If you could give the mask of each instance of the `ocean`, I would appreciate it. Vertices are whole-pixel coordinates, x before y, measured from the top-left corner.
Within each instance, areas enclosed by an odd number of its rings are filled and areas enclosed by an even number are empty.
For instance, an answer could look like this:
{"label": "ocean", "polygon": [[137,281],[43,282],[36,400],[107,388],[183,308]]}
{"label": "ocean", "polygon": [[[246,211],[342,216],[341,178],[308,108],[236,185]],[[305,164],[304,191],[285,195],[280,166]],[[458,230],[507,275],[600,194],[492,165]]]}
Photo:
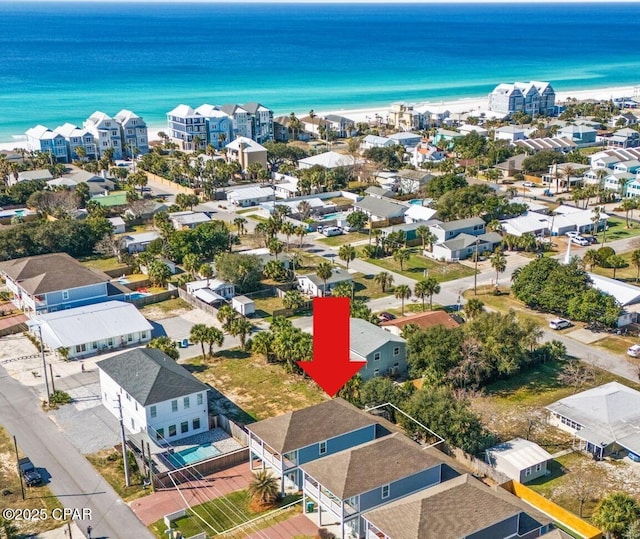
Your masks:
{"label": "ocean", "polygon": [[39,122],[52,128],[66,121],[79,124],[97,109],[112,115],[124,108],[133,109],[153,127],[166,125],[166,112],[182,102],[192,106],[259,101],[279,114],[385,106],[395,101],[426,102],[486,95],[497,83],[531,79],[550,81],[557,91],[640,84],[640,33],[632,22],[640,19],[640,5],[608,3],[568,4],[364,4],[128,3],[0,2],[0,141],[8,141]]}

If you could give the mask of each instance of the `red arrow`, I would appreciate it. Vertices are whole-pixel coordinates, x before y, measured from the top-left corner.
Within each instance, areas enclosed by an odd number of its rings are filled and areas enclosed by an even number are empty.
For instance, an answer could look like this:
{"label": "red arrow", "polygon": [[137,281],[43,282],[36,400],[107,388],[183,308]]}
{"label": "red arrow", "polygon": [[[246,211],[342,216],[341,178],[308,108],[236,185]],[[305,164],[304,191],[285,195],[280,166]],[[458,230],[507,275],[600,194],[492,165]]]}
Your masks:
{"label": "red arrow", "polygon": [[362,367],[366,365],[366,361],[350,361],[350,299],[342,297],[313,298],[313,361],[298,362],[299,366],[307,372],[326,393],[333,397]]}

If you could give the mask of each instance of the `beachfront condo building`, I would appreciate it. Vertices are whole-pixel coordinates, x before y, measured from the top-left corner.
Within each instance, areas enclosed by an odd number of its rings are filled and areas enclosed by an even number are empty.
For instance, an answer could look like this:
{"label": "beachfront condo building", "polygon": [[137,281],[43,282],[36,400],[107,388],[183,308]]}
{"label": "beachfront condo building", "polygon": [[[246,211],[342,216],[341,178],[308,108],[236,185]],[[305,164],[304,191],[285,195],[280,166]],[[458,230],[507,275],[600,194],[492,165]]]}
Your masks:
{"label": "beachfront condo building", "polygon": [[49,154],[55,158],[57,162],[67,163],[69,160],[67,149],[67,144],[64,136],[42,125],[38,125],[26,131],[27,144],[30,151],[37,152],[41,152]]}
{"label": "beachfront condo building", "polygon": [[254,138],[253,124],[250,112],[242,107],[242,105],[232,104],[225,104],[220,107],[222,111],[226,113],[232,121],[232,140],[238,137],[245,137],[253,140]]}
{"label": "beachfront condo building", "polygon": [[53,131],[63,136],[66,142],[66,148],[67,154],[71,160],[86,159],[97,159],[97,148],[95,139],[92,133],[85,129],[68,122],[58,127]]}
{"label": "beachfront condo building", "polygon": [[84,128],[90,132],[94,137],[96,142],[98,154],[101,156],[109,149],[113,150],[113,159],[123,159],[123,146],[119,124],[110,116],[100,111],[95,111],[83,124]]}
{"label": "beachfront condo building", "polygon": [[232,120],[229,115],[216,106],[208,104],[204,104],[194,110],[199,114],[205,118],[208,143],[217,149],[221,149],[233,139],[232,132],[233,131]]}
{"label": "beachfront condo building", "polygon": [[273,111],[264,106],[259,103],[253,102],[242,105],[242,108],[249,113],[251,122],[253,135],[252,139],[259,143],[262,143],[273,139],[274,132]]}
{"label": "beachfront condo building", "polygon": [[549,116],[553,115],[555,103],[555,92],[548,82],[532,81],[527,83],[517,82],[510,84],[499,84],[489,96],[489,110],[507,115],[517,112],[523,112],[531,116],[540,115],[544,115]]}
{"label": "beachfront condo building", "polygon": [[116,114],[115,121],[119,124],[123,151],[126,156],[133,158],[140,154],[145,154],[149,152],[148,133],[147,126],[143,119],[132,111],[124,109]]}
{"label": "beachfront condo building", "polygon": [[181,104],[166,114],[168,118],[169,136],[173,142],[177,143],[180,149],[185,150],[192,150],[203,149],[208,145],[206,118],[188,105]]}

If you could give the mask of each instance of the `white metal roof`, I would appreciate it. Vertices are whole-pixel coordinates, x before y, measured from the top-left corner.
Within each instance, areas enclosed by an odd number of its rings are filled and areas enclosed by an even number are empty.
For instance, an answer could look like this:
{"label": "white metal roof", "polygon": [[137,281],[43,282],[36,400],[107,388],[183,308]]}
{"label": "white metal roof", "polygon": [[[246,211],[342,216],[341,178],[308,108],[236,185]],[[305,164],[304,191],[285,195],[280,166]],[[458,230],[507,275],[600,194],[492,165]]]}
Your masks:
{"label": "white metal roof", "polygon": [[101,303],[39,315],[30,322],[31,327],[41,324],[43,339],[49,348],[54,349],[73,346],[118,337],[137,332],[153,330],[152,326],[137,309],[134,305],[120,301],[110,301]]}
{"label": "white metal roof", "polygon": [[521,438],[514,439],[500,444],[491,448],[486,451],[489,458],[494,457],[499,457],[520,471],[552,459],[552,455],[535,443]]}
{"label": "white metal roof", "polygon": [[200,288],[193,293],[194,296],[209,304],[219,301],[224,300],[224,298],[218,294],[207,288]]}
{"label": "white metal roof", "polygon": [[257,199],[266,197],[269,198],[274,196],[274,192],[272,188],[268,187],[259,187],[256,186],[252,187],[247,187],[240,189],[236,189],[232,190],[227,193],[227,199],[235,201]]}
{"label": "white metal roof", "polygon": [[623,306],[640,302],[640,288],[620,281],[598,275],[593,273],[588,274],[592,281],[593,287],[614,297],[619,304]]}

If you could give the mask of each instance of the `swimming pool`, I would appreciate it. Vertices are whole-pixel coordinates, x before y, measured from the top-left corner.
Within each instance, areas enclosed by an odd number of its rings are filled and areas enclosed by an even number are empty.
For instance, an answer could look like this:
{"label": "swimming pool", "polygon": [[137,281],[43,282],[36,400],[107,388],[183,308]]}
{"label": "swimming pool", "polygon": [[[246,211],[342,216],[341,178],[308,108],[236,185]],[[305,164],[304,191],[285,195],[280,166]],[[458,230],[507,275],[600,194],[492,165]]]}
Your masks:
{"label": "swimming pool", "polygon": [[320,219],[320,221],[340,220],[346,219],[347,213],[343,212],[335,212],[337,213],[332,213],[323,215]]}
{"label": "swimming pool", "polygon": [[206,444],[193,447],[166,455],[167,460],[174,466],[178,468],[216,456],[222,453],[217,448],[210,444]]}
{"label": "swimming pool", "polygon": [[414,205],[423,205],[423,199],[412,199],[408,201],[409,204]]}
{"label": "swimming pool", "polygon": [[139,292],[131,292],[133,293],[129,294],[129,298],[133,300],[143,298],[148,296],[151,294]]}

